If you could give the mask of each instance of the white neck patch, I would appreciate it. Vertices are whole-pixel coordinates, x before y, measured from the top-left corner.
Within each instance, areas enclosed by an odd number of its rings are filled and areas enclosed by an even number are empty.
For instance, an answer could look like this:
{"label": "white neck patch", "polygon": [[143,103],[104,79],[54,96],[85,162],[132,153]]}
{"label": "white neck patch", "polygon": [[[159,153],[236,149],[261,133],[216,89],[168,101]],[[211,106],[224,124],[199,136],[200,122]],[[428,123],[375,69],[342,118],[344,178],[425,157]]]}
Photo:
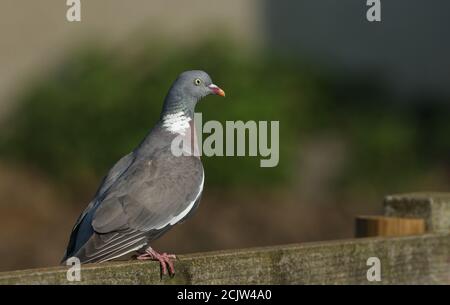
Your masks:
{"label": "white neck patch", "polygon": [[176,133],[178,134],[185,135],[186,131],[190,128],[190,124],[191,118],[185,115],[186,114],[182,111],[172,114],[168,114],[164,116],[162,120],[164,128],[172,133]]}

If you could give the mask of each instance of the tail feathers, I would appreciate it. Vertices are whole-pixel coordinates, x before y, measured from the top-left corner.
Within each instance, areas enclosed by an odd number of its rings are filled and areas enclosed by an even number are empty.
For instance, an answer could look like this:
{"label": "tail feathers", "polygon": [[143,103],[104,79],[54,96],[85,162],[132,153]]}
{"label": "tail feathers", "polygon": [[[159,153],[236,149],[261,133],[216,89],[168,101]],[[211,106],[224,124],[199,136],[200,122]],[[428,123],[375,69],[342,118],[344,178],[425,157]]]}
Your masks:
{"label": "tail feathers", "polygon": [[[127,254],[138,250],[146,246],[147,242],[147,238],[144,232],[136,231],[127,232],[102,234],[94,233],[82,248],[70,257],[77,257],[81,263],[95,263],[102,262],[118,258]],[[64,264],[69,257],[66,255],[63,260]]]}

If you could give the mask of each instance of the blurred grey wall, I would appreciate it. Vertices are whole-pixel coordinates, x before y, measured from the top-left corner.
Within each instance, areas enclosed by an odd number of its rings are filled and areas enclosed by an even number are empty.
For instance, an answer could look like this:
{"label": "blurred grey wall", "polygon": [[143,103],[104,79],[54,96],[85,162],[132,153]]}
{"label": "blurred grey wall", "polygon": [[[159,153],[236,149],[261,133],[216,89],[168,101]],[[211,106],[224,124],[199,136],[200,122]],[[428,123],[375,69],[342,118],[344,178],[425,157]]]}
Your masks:
{"label": "blurred grey wall", "polygon": [[15,96],[23,91],[28,81],[39,77],[55,64],[70,50],[89,40],[123,46],[136,44],[136,37],[162,38],[166,41],[187,44],[227,31],[231,36],[247,46],[258,46],[264,43],[275,50],[293,54],[310,61],[333,65],[337,68],[356,72],[375,71],[386,77],[387,81],[402,93],[415,94],[420,92],[450,95],[450,2],[446,0],[436,0],[429,2],[422,0],[382,0],[382,22],[370,23],[365,20],[367,7],[364,0],[260,0],[227,0],[195,0],[187,1],[165,0],[94,0],[81,0],[82,7],[81,22],[68,23],[65,18],[67,8],[65,0],[0,0],[0,118],[13,104]]}
{"label": "blurred grey wall", "polygon": [[269,46],[279,51],[293,53],[319,63],[327,64],[356,73],[371,71],[379,73],[400,92],[410,95],[420,93],[450,96],[450,1],[446,0],[427,1],[423,0],[381,0],[381,22],[368,22],[366,18],[367,5],[365,0],[266,0],[265,11],[267,42]]}

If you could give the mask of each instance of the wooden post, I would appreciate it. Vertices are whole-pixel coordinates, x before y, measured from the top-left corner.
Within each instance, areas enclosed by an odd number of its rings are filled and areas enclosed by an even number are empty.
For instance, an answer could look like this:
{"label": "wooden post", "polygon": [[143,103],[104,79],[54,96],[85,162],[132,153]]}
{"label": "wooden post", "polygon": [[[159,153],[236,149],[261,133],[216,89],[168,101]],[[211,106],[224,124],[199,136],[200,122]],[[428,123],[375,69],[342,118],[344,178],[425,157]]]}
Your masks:
{"label": "wooden post", "polygon": [[[450,284],[450,232],[446,233],[434,233],[415,236],[380,238],[369,238],[298,244],[182,255],[175,262],[176,273],[174,277],[164,276],[161,280],[159,263],[151,261],[129,261],[81,265],[81,282],[68,282],[67,272],[71,266],[64,266],[41,269],[0,272],[0,284],[157,284],[213,284],[232,285],[255,284],[403,284]],[[377,257],[381,263],[381,281],[368,282],[367,273],[371,267],[367,265],[368,258]]]}
{"label": "wooden post", "polygon": [[401,236],[422,234],[426,232],[432,232],[443,233],[450,232],[450,193],[411,193],[397,195],[387,196],[384,201],[384,216],[360,216],[356,218],[355,231],[356,237],[383,236]]}
{"label": "wooden post", "polygon": [[386,197],[384,203],[384,208],[385,216],[400,217],[406,217],[421,218],[425,220],[426,228],[427,232],[441,232],[445,233],[450,231],[450,193],[412,193],[410,194],[404,194],[389,196]]}
{"label": "wooden post", "polygon": [[424,219],[416,218],[401,218],[378,216],[358,216],[356,219],[356,224],[355,233],[356,237],[368,237],[385,236],[383,237],[398,236],[419,235],[425,233],[425,223]]}

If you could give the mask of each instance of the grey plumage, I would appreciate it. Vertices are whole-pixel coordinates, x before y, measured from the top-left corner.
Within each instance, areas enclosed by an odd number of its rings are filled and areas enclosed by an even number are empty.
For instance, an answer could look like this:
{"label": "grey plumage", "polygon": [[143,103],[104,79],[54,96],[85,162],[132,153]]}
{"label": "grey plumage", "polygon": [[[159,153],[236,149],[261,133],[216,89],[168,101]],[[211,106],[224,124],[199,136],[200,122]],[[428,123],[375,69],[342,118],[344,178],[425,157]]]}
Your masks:
{"label": "grey plumage", "polygon": [[179,76],[170,89],[164,102],[160,120],[135,150],[120,159],[110,170],[103,180],[94,197],[75,223],[63,261],[72,256],[78,257],[83,263],[104,261],[116,258],[128,253],[143,249],[152,241],[159,237],[176,224],[182,221],[192,214],[199,202],[203,188],[204,178],[203,166],[198,156],[191,155],[175,157],[171,150],[172,140],[181,134],[193,132],[193,117],[196,104],[200,99],[209,94],[224,95],[223,91],[212,83],[210,77],[204,71],[186,71]]}

